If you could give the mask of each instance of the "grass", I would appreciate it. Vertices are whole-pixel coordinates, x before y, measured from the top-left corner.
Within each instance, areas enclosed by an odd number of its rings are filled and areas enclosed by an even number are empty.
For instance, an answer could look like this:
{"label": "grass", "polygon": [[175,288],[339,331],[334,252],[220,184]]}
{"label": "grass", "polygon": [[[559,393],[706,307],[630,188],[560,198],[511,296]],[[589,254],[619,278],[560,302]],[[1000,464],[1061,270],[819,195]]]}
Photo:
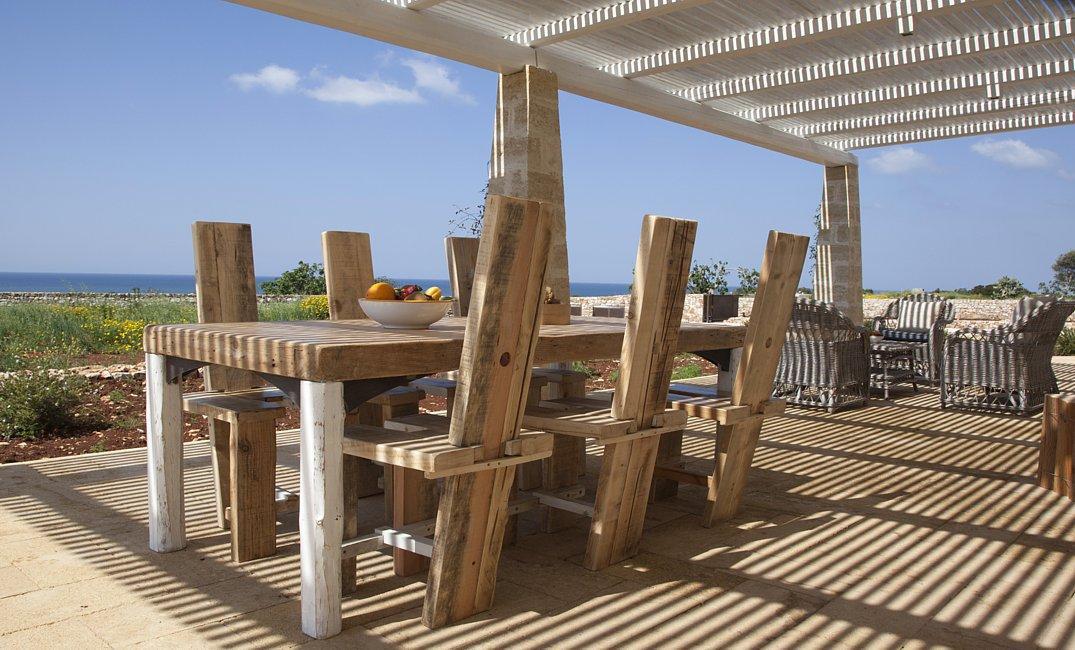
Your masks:
{"label": "grass", "polygon": [[703,373],[701,366],[694,364],[689,364],[674,369],[671,375],[671,381],[680,380],[693,378],[701,376]]}
{"label": "grass", "polygon": [[[0,306],[0,372],[28,366],[57,368],[71,365],[71,360],[90,354],[117,354],[141,351],[142,331],[147,324],[195,322],[198,317],[194,303],[156,298],[142,298],[135,300],[112,301],[83,304],[17,304]],[[279,302],[259,304],[259,319],[264,320],[297,320],[311,315],[297,302]]]}
{"label": "grass", "polygon": [[1075,329],[1068,328],[1063,330],[1057,341],[1055,349],[1055,354],[1063,356],[1071,356],[1075,355]]}

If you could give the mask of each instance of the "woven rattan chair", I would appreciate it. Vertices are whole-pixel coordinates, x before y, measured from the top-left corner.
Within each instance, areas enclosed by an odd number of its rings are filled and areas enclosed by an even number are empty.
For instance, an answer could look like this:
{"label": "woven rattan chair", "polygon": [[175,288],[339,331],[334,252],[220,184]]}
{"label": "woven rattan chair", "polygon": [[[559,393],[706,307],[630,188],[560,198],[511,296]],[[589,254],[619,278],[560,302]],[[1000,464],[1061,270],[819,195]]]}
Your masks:
{"label": "woven rattan chair", "polygon": [[865,328],[854,323],[830,304],[799,298],[794,305],[774,383],[773,396],[780,397],[793,404],[826,408],[831,413],[839,409],[867,404],[869,395],[869,371],[868,334]]}
{"label": "woven rattan chair", "polygon": [[911,343],[916,346],[914,368],[920,378],[931,383],[939,382],[945,332],[945,327],[954,321],[954,304],[944,298],[933,294],[920,293],[902,297],[890,303],[882,315],[873,319],[873,329],[881,333],[884,339]]}
{"label": "woven rattan chair", "polygon": [[1075,311],[1075,302],[1063,301],[1050,297],[1029,297],[1021,299],[1015,308],[1010,322],[990,330],[970,328],[949,335],[945,341],[943,355],[943,377],[941,387],[941,405],[995,410],[1029,414],[1042,408],[1045,394],[1059,390],[1051,362],[1054,347],[1067,318]]}

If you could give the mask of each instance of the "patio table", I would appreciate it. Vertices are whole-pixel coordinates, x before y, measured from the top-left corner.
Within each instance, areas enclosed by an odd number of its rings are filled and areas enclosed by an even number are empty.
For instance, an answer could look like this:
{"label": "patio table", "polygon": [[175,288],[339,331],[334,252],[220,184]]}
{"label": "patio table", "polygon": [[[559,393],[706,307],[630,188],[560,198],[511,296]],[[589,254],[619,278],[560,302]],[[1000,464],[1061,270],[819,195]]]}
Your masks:
{"label": "patio table", "polygon": [[[421,376],[459,368],[466,319],[448,317],[426,330],[389,330],[369,320],[267,322],[159,325],[147,327],[143,340],[147,359],[147,425],[150,549],[159,552],[178,551],[186,546],[183,504],[182,375],[211,364],[253,371],[286,393],[300,408],[300,562],[303,631],[314,637],[331,636],[339,631],[341,590],[340,563],[343,528],[342,444],[345,414],[376,395]],[[619,358],[626,325],[623,319],[574,317],[569,325],[542,325],[534,362],[544,364],[575,360]],[[682,323],[677,348],[717,362],[725,351],[743,346],[745,326],[720,323]],[[324,629],[324,621],[335,621],[336,629]]]}

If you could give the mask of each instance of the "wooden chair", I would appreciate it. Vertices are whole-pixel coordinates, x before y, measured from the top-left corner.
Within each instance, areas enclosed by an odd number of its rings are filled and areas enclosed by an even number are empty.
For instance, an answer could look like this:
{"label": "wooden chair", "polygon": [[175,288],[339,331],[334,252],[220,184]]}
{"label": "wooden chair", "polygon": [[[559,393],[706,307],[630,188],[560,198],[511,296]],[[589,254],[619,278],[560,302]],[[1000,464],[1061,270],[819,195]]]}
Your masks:
{"label": "wooden chair", "polygon": [[[479,239],[472,237],[445,237],[446,258],[453,299],[453,315],[464,317],[468,315],[473,286]],[[562,397],[585,397],[585,374],[568,369],[554,368],[537,368],[532,372],[530,405],[536,405],[540,399],[552,399]],[[415,381],[410,384],[424,390],[427,394],[444,397],[447,401],[449,418],[457,387],[453,372],[446,377],[427,377]],[[539,462],[519,467],[516,485],[519,490],[530,490],[542,486],[542,470]],[[585,442],[573,440],[562,442],[560,446],[571,448],[561,450],[560,454],[573,454],[578,460],[571,482],[585,471]]]}
{"label": "wooden chair", "polygon": [[655,474],[658,480],[655,497],[674,496],[675,492],[668,484],[688,483],[709,487],[701,524],[709,528],[715,521],[729,519],[737,513],[748,472],[764,418],[784,413],[785,403],[783,399],[772,399],[772,386],[795,299],[795,295],[809,241],[806,237],[771,231],[763,258],[759,284],[741,351],[732,352],[729,372],[721,372],[716,383],[704,381],[684,381],[671,385],[668,406],[694,417],[716,422],[717,434],[714,469],[710,475],[684,471],[680,453],[683,432],[666,433],[660,446]]}
{"label": "wooden chair", "polygon": [[[648,215],[644,218],[617,382],[611,405],[600,399],[563,398],[542,403],[540,407],[528,409],[523,420],[524,427],[552,432],[556,439],[593,439],[604,447],[595,505],[585,504],[566,495],[560,484],[547,482],[538,498],[550,508],[591,516],[592,520],[583,566],[596,571],[634,555],[640,542],[660,435],[684,429],[687,417],[683,411],[666,411],[668,388],[678,337],[697,222]],[[577,484],[577,477],[563,476],[556,466],[558,459],[555,453],[546,463],[546,478],[573,479]]]}
{"label": "wooden chair", "polygon": [[[476,293],[472,296],[462,351],[457,390],[451,419],[427,414],[388,420],[383,427],[359,425],[346,428],[344,453],[393,466],[393,474],[402,469],[420,473],[427,479],[444,478],[436,521],[411,525],[407,530],[383,530],[367,539],[352,540],[344,544],[344,555],[382,543],[432,557],[422,621],[433,629],[490,608],[500,551],[510,510],[509,497],[516,465],[545,457],[551,453],[551,435],[541,432],[519,431],[531,377],[530,370],[540,327],[545,268],[550,237],[548,208],[536,202],[493,195],[487,200],[485,227],[477,257]],[[432,542],[421,535],[435,529]]]}
{"label": "wooden chair", "polygon": [[[405,469],[398,472],[385,471],[371,460],[354,456],[344,456],[344,535],[350,539],[358,534],[358,499],[382,493],[386,494],[386,519],[397,527],[433,517],[436,510],[436,482],[423,479],[421,473]],[[326,231],[321,234],[330,320],[366,319],[358,301],[373,283],[375,278],[369,234],[360,232]],[[419,402],[426,396],[420,388],[401,386],[375,397],[347,416],[346,424],[359,424],[382,426],[387,419],[419,414]],[[425,557],[399,549],[395,554],[394,562],[397,575],[406,576],[422,571],[428,565]],[[344,592],[354,591],[356,576],[356,564],[354,558],[348,558],[343,564]],[[393,495],[405,495],[395,500]]]}
{"label": "wooden chair", "polygon": [[[275,487],[276,455],[276,420],[284,415],[286,405],[281,390],[267,386],[254,373],[212,365],[204,371],[205,391],[183,395],[184,411],[207,417],[215,481],[217,520],[221,528],[230,528],[232,559],[241,562],[273,555],[276,550],[276,514],[297,510],[297,495]],[[253,258],[251,228],[247,223],[195,222],[192,227],[194,248],[196,295],[199,323],[256,321],[258,317]]]}

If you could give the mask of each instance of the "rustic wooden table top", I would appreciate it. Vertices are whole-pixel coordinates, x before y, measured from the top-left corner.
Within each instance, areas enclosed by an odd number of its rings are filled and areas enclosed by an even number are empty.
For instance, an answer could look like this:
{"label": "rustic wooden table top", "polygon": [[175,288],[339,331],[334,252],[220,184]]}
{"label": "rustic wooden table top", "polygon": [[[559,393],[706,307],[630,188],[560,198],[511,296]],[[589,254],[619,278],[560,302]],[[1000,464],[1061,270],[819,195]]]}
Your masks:
{"label": "rustic wooden table top", "polygon": [[[448,318],[435,323],[429,330],[388,330],[369,320],[259,322],[236,323],[155,325],[147,327],[144,334],[144,348],[146,352],[312,381],[345,381],[448,371],[458,367],[466,319]],[[626,323],[622,319],[573,317],[570,325],[542,325],[534,363],[542,364],[562,361],[619,358]],[[720,323],[682,323],[679,339],[679,351],[690,352],[734,348],[743,346],[745,326]]]}

